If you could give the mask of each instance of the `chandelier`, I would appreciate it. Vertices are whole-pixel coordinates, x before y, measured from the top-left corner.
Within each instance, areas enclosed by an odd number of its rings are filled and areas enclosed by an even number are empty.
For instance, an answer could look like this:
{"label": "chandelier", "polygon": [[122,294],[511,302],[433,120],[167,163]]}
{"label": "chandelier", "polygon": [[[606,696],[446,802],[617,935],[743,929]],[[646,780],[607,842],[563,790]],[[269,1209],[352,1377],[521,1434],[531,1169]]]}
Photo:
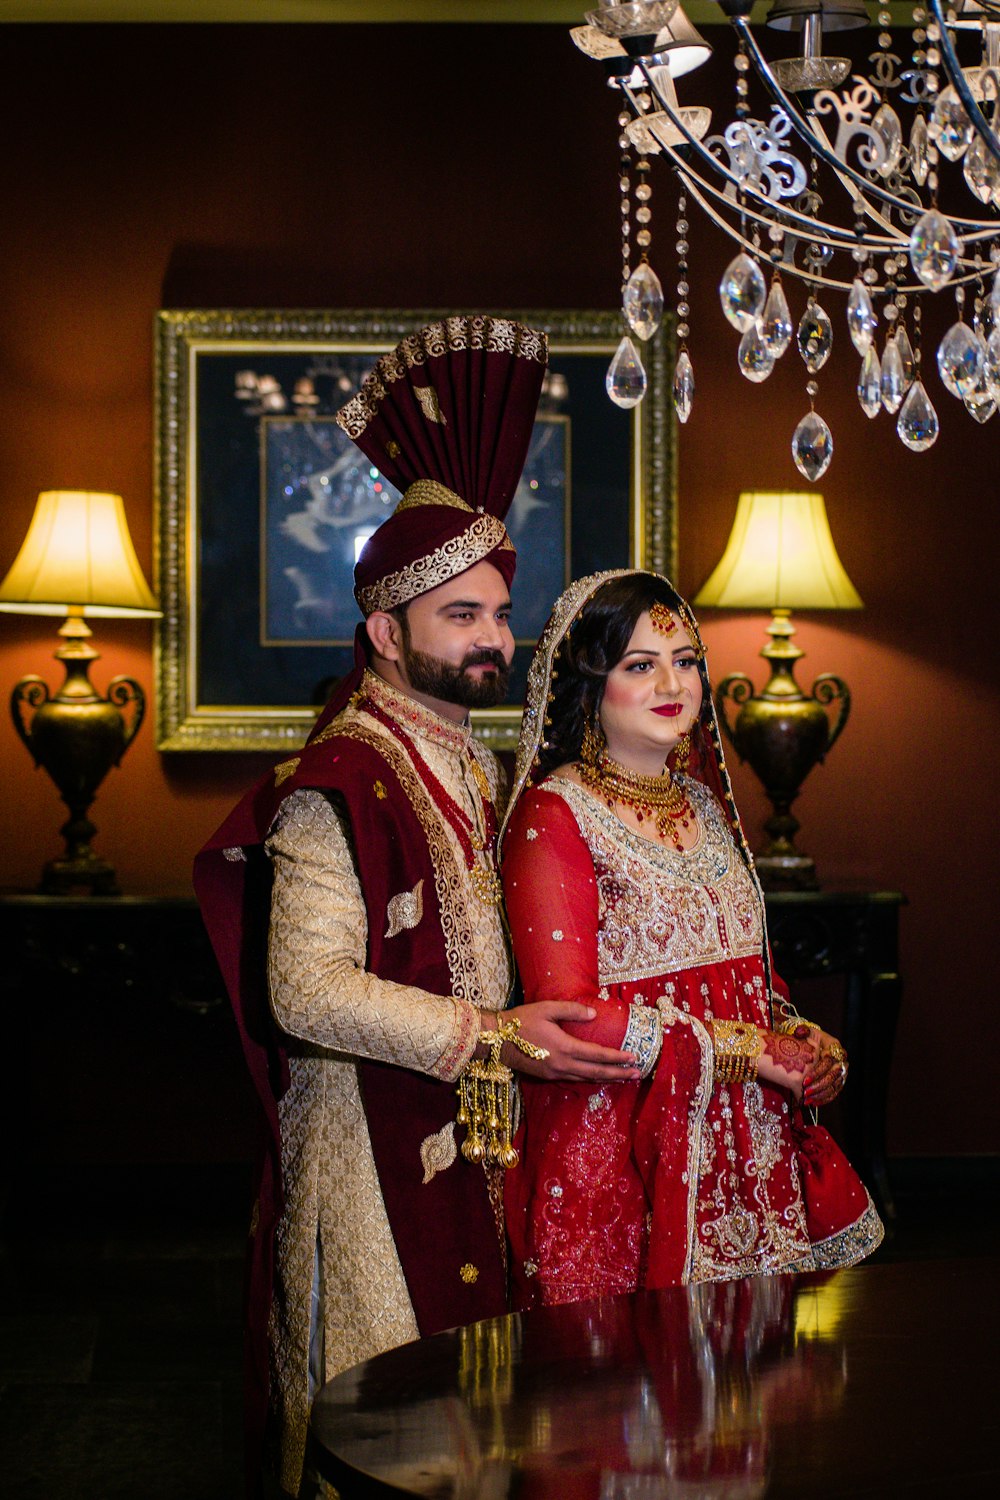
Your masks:
{"label": "chandelier", "polygon": [[[732,119],[713,131],[710,109],[679,98],[677,82],[706,62],[712,51],[675,0],[603,0],[570,35],[582,52],[600,61],[620,99],[619,130],[624,335],[607,372],[607,393],[619,406],[634,407],[646,392],[641,346],[658,329],[664,310],[663,286],[651,262],[652,158],[662,157],[678,180],[675,409],[682,424],[690,415],[697,387],[688,297],[689,213],[694,206],[730,237],[733,253],[718,283],[722,314],[738,333],[737,367],[749,382],[762,382],[793,346],[804,363],[808,404],[790,442],[796,468],[810,482],[819,479],[831,462],[834,438],[822,412],[819,375],[831,354],[838,323],[858,353],[857,397],[866,415],[893,414],[899,439],[912,451],[927,451],[937,439],[940,425],[925,374],[934,354],[923,347],[921,311],[927,295],[953,296],[956,316],[935,352],[941,383],[978,424],[991,419],[1000,401],[1000,0],[929,0],[913,7],[912,54],[905,60],[893,51],[892,14],[883,0],[876,6],[877,36],[864,74],[826,47],[829,33],[872,24],[864,0],[772,0],[764,23],[799,43],[794,54],[768,61],[750,16],[753,0],[717,0],[736,34]],[[982,54],[974,67],[960,65],[954,35],[961,28],[978,33]],[[805,309],[794,323],[784,287],[792,279],[805,284]]]}

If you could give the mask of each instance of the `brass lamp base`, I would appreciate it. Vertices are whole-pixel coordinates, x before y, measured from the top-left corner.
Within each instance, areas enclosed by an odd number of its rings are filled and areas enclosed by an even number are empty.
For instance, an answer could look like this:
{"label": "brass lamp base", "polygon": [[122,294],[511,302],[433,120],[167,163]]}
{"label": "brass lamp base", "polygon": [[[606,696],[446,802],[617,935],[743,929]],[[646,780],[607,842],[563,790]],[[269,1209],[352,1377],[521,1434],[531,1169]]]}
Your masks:
{"label": "brass lamp base", "polygon": [[[34,759],[51,776],[71,814],[61,830],[66,846],[64,855],[46,863],[39,889],[46,894],[65,895],[81,890],[96,894],[119,894],[114,867],[94,854],[89,845],[97,829],[86,814],[107,771],[119,764],[144,717],[145,699],[141,686],[132,678],[119,675],[110,682],[106,699],[97,694],[88,678],[90,663],[100,655],[89,643],[91,632],[79,612],[73,610],[59,632],[66,642],[53,655],[65,665],[65,680],[53,699],[44,680],[34,674],[21,680],[12,691],[11,708],[15,728]],[[127,721],[120,710],[131,703],[133,709]],[[34,710],[28,720],[25,707]]]}
{"label": "brass lamp base", "polygon": [[[717,707],[723,728],[741,761],[748,762],[762,783],[774,810],[764,825],[770,841],[754,862],[764,889],[818,889],[814,861],[795,847],[795,837],[800,825],[790,809],[811,769],[823,760],[845,726],[850,710],[850,692],[841,678],[827,672],[816,679],[810,695],[804,695],[794,677],[794,663],[805,654],[790,641],[794,631],[787,609],[775,609],[768,631],[771,640],[760,653],[771,665],[772,675],[763,691],[755,696],[751,679],[742,673],[728,675],[717,687]],[[730,724],[725,712],[726,699],[740,707],[734,723]],[[841,707],[832,725],[825,708],[838,700]]]}

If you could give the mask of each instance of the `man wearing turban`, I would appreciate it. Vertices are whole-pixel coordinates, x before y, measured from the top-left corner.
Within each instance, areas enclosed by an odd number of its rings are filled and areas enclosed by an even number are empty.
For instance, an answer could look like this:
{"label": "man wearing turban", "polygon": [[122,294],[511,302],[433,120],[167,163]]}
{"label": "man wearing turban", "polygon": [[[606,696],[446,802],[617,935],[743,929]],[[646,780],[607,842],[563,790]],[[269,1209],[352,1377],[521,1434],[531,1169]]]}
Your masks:
{"label": "man wearing turban", "polygon": [[[316,1388],[343,1368],[416,1337],[505,1311],[506,1283],[497,1167],[465,1161],[455,1136],[456,1086],[511,997],[513,974],[501,913],[494,849],[504,781],[495,756],[472,739],[467,710],[501,702],[514,646],[508,621],[515,554],[503,522],[523,467],[546,363],[546,337],[509,320],[448,318],[408,338],[380,361],[336,420],[404,497],[363,549],[355,571],[355,595],[365,620],[356,633],[354,671],[336,689],[303,751],[278,765],[245,797],[197,858],[194,881],[231,998],[266,1126],[251,1232],[248,1286],[248,1461],[253,1483],[268,1410],[283,1489],[298,1494],[305,1457],[309,1407]],[[518,1053],[504,1060],[552,1078],[621,1078],[625,1054],[571,1039],[558,1023],[592,1015],[585,1007],[564,1003],[519,1007],[515,1012],[540,1061]]]}

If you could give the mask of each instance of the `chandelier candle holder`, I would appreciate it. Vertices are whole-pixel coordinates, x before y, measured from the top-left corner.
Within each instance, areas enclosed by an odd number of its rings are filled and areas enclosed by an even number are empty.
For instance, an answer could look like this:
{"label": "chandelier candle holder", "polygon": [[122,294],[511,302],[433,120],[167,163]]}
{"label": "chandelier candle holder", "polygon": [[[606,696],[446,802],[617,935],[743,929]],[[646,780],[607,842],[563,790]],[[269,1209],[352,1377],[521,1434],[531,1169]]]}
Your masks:
{"label": "chandelier candle holder", "polygon": [[[678,187],[675,405],[679,421],[687,422],[696,398],[696,351],[692,349],[687,279],[691,210],[696,209],[729,237],[734,253],[720,272],[720,311],[739,335],[735,363],[746,380],[761,384],[793,345],[804,363],[806,410],[791,436],[792,461],[805,480],[818,481],[833,459],[833,433],[823,416],[819,377],[843,329],[854,349],[857,399],[869,419],[888,413],[902,443],[914,453],[929,450],[939,435],[938,394],[926,370],[934,362],[942,385],[978,425],[993,418],[1000,392],[1000,0],[931,0],[912,6],[912,51],[908,60],[895,53],[888,4],[873,5],[879,29],[864,75],[826,49],[830,34],[872,24],[864,0],[772,0],[762,25],[799,42],[794,53],[769,61],[750,15],[754,0],[716,0],[737,36],[732,118],[710,134],[710,110],[679,99],[676,81],[706,62],[712,51],[675,0],[603,0],[570,35],[580,51],[601,62],[618,98],[624,335],[607,374],[608,395],[623,408],[636,405],[646,391],[640,346],[658,327],[666,302],[652,253],[652,162],[657,156],[671,169]],[[928,360],[921,339],[922,308],[928,295],[954,297],[955,319]],[[964,68],[957,57],[955,32],[976,34],[978,59]],[[793,315],[785,286],[801,283],[802,304]]]}
{"label": "chandelier candle holder", "polygon": [[76,491],[48,491],[40,494],[26,538],[0,589],[0,611],[67,616],[58,633],[64,642],[53,654],[66,670],[64,680],[54,697],[41,677],[30,674],[15,685],[10,701],[14,727],[36,763],[50,775],[70,813],[61,830],[65,843],[65,855],[45,863],[40,891],[61,896],[79,890],[102,895],[119,894],[114,867],[89,847],[96,830],[87,813],[107,772],[119,763],[142,723],[145,707],[144,691],[136,680],[122,674],[111,679],[106,698],[99,695],[89,680],[90,664],[99,658],[85,616],[157,617],[160,612],[135,556],[120,495]]}
{"label": "chandelier candle holder", "polygon": [[[733,527],[723,556],[694,601],[697,606],[730,609],[770,609],[769,641],[760,652],[771,668],[771,678],[758,696],[751,678],[742,672],[728,675],[717,685],[716,698],[721,726],[740,759],[752,767],[774,808],[764,827],[770,840],[754,861],[764,889],[816,889],[818,885],[814,861],[795,847],[795,836],[800,826],[791,809],[810,770],[824,759],[847,723],[851,699],[846,683],[832,672],[819,675],[809,694],[804,694],[794,676],[795,663],[805,655],[792,641],[791,609],[858,609],[864,606],[840,561],[830,531],[822,495],[815,492],[785,493],[748,492],[740,495]],[[732,723],[726,714],[727,701],[740,710]],[[836,717],[827,713],[836,704]]]}

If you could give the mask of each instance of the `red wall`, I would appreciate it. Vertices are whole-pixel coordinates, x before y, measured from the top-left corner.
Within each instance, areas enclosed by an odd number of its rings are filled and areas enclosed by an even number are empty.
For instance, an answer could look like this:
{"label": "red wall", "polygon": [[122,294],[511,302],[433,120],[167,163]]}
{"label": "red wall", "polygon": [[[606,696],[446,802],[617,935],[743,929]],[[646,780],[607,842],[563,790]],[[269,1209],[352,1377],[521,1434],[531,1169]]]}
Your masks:
{"label": "red wall", "polygon": [[[123,493],[138,554],[149,571],[152,546],[152,315],[158,306],[613,306],[618,272],[615,108],[593,65],[575,53],[561,27],[92,27],[7,25],[1,98],[0,407],[4,415],[0,495],[0,571],[14,558],[41,487],[107,488]],[[989,1089],[970,1087],[967,1036],[988,1033],[995,996],[980,954],[996,880],[996,839],[984,801],[998,720],[994,595],[997,421],[979,430],[930,377],[944,430],[936,449],[918,458],[901,447],[886,416],[870,425],[852,397],[857,361],[831,304],[839,339],[817,403],[833,428],[837,453],[822,488],[841,557],[868,606],[861,615],[802,617],[796,639],[808,652],[800,680],[833,670],[849,681],[855,702],[847,732],[801,797],[802,839],[829,885],[848,880],[905,890],[910,904],[903,917],[904,1007],[892,1088],[891,1148],[908,1154],[1000,1150],[1000,1123]],[[735,371],[736,338],[719,313],[715,287],[729,253],[692,212],[692,351],[698,384],[694,413],[680,437],[680,587],[693,594],[720,555],[740,489],[801,486],[788,454],[792,430],[807,406],[804,369],[791,353],[764,387],[750,387]],[[193,851],[265,761],[238,755],[160,756],[147,726],[96,802],[97,847],[115,862],[126,891],[184,891]],[[58,844],[59,802],[6,723],[0,726],[4,773],[0,884],[28,889]],[[37,670],[56,682],[54,622],[6,615],[0,624],[0,683]],[[151,627],[117,621],[99,624],[96,681],[128,671],[152,688]],[[760,671],[764,618],[714,616],[705,623],[714,672]],[[654,261],[669,284],[674,191],[664,171],[654,174]],[[736,767],[737,790],[753,838],[765,811],[757,785]],[[683,101],[708,101],[714,89],[697,74],[682,83]],[[717,123],[732,85],[727,67],[716,67]],[[944,303],[928,319],[943,328],[954,316]],[[796,317],[803,297],[788,289]]]}

